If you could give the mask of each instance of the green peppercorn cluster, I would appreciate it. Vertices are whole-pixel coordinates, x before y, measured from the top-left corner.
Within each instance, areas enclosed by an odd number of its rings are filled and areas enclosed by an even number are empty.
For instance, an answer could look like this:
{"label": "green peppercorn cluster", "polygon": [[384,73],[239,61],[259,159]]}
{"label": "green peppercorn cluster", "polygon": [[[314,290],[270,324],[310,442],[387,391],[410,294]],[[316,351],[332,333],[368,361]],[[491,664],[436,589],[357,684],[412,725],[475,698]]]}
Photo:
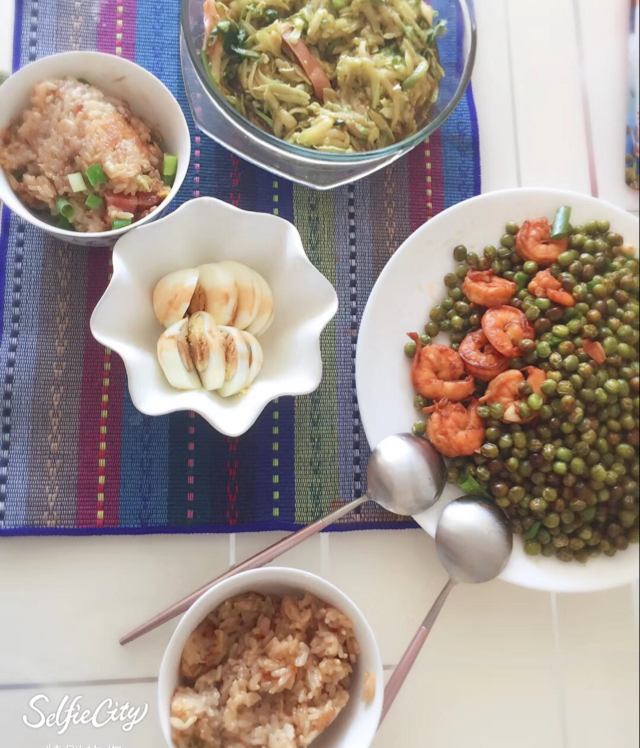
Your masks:
{"label": "green peppercorn cluster", "polygon": [[[534,366],[547,372],[541,395],[534,393],[528,381],[520,384],[520,415],[524,422],[515,425],[501,420],[505,410],[501,404],[480,406],[479,413],[486,421],[486,440],[479,454],[450,461],[449,480],[455,483],[469,474],[485,487],[510,518],[514,532],[523,536],[528,555],[556,556],[560,561],[584,561],[603,553],[611,557],[640,540],[638,486],[640,471],[638,462],[640,393],[639,342],[640,338],[639,265],[620,235],[610,230],[609,222],[592,220],[583,226],[570,227],[568,248],[549,269],[575,300],[575,307],[564,307],[530,294],[527,286],[539,269],[537,262],[523,261],[514,250],[518,224],[509,223],[498,247],[487,246],[481,256],[461,246],[455,248],[456,271],[444,277],[449,294],[431,312],[422,340],[426,345],[441,332],[450,332],[451,345],[456,351],[466,334],[480,327],[483,310],[473,306],[460,289],[468,268],[489,270],[518,284],[511,305],[523,311],[535,330],[535,340],[524,340],[520,346],[521,356],[509,362],[512,369]],[[599,365],[583,349],[584,340],[600,343],[607,360]],[[414,434],[424,434],[424,421],[414,423]],[[413,402],[418,410],[428,404],[418,395]],[[405,345],[406,355],[415,356],[415,343]],[[479,382],[476,394],[481,394],[487,386]]]}

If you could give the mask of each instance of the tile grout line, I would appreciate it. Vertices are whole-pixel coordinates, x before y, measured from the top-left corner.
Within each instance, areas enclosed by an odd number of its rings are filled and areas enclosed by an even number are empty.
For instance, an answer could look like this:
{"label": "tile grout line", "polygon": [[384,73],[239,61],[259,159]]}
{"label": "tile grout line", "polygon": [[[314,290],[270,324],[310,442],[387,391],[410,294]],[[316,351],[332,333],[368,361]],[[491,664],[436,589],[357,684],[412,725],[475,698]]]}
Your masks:
{"label": "tile grout line", "polygon": [[143,677],[141,678],[109,679],[99,680],[60,681],[46,682],[23,683],[9,684],[0,684],[0,692],[27,690],[33,690],[53,688],[67,688],[92,687],[122,685],[135,685],[154,684],[158,682],[158,677]]}
{"label": "tile grout line", "polygon": [[507,34],[507,50],[509,65],[509,84],[513,122],[514,143],[516,167],[516,179],[518,188],[523,186],[522,167],[520,153],[520,143],[516,102],[514,71],[514,58],[511,28],[511,19],[509,9],[509,0],[503,0],[503,8],[506,20]]}
{"label": "tile grout line", "polygon": [[565,664],[562,647],[557,593],[550,593],[553,634],[554,641],[555,667],[558,685],[561,735],[563,748],[569,748],[568,716],[565,669]]}

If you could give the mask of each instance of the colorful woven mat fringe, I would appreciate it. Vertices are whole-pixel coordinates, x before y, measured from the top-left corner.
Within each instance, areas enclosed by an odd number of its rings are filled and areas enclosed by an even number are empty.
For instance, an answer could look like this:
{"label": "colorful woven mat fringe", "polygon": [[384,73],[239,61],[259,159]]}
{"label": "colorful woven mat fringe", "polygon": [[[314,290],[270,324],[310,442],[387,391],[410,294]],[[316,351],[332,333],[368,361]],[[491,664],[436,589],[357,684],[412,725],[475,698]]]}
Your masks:
{"label": "colorful woven mat fringe", "polygon": [[[340,503],[363,494],[368,447],[360,422],[355,387],[355,352],[359,320],[375,280],[389,258],[406,237],[437,212],[480,192],[479,143],[471,90],[445,125],[426,143],[388,169],[357,183],[324,194],[286,182],[241,160],[199,134],[188,114],[192,135],[192,162],[177,204],[198,195],[212,195],[246,209],[273,212],[297,224],[309,257],[337,288],[341,308],[323,337],[324,379],[314,395],[272,403],[249,433],[238,439],[225,438],[189,411],[155,419],[141,414],[131,405],[121,359],[93,341],[88,324],[90,313],[109,282],[110,252],[74,249],[52,239],[3,210],[0,246],[0,290],[2,434],[0,453],[0,535],[285,530],[312,521]],[[163,80],[188,112],[178,53],[180,0],[17,0],[14,69],[42,56],[71,49],[99,50],[133,59]],[[404,528],[411,525],[369,504],[334,529]],[[443,55],[455,53],[457,30],[453,28],[440,47]]]}

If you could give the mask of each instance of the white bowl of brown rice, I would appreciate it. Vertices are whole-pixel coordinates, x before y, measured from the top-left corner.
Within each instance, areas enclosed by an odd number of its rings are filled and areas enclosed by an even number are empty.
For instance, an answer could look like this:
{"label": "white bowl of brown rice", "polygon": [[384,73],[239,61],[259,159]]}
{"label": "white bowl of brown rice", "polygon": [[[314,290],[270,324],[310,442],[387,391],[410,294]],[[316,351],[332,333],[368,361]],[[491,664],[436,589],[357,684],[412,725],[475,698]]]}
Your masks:
{"label": "white bowl of brown rice", "polygon": [[190,157],[190,133],[185,117],[176,99],[160,80],[135,63],[117,56],[94,52],[68,52],[40,59],[19,70],[0,87],[0,200],[22,219],[67,242],[87,246],[108,246],[129,229],[147,223],[162,214],[176,194],[186,175]]}
{"label": "white bowl of brown rice", "polygon": [[379,650],[370,626],[354,603],[332,584],[310,573],[287,568],[269,568],[243,573],[212,588],[186,613],[173,635],[162,662],[159,679],[159,710],[162,729],[168,748],[243,748],[247,746],[282,748],[370,748],[379,725],[383,701],[383,669]]}

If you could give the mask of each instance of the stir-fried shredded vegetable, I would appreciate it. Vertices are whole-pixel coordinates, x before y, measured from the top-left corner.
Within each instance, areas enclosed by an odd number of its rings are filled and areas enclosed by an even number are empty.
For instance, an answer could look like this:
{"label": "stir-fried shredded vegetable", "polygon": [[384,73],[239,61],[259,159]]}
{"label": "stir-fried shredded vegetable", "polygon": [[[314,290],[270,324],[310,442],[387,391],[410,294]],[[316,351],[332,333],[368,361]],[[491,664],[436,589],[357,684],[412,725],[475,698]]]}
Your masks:
{"label": "stir-fried shredded vegetable", "polygon": [[446,30],[446,25],[424,0],[206,0],[204,5],[206,37],[203,54],[213,80],[234,107],[255,124],[292,143],[328,152],[352,152],[379,149],[407,138],[427,122],[430,108],[437,100],[443,70],[438,61],[437,40]]}

